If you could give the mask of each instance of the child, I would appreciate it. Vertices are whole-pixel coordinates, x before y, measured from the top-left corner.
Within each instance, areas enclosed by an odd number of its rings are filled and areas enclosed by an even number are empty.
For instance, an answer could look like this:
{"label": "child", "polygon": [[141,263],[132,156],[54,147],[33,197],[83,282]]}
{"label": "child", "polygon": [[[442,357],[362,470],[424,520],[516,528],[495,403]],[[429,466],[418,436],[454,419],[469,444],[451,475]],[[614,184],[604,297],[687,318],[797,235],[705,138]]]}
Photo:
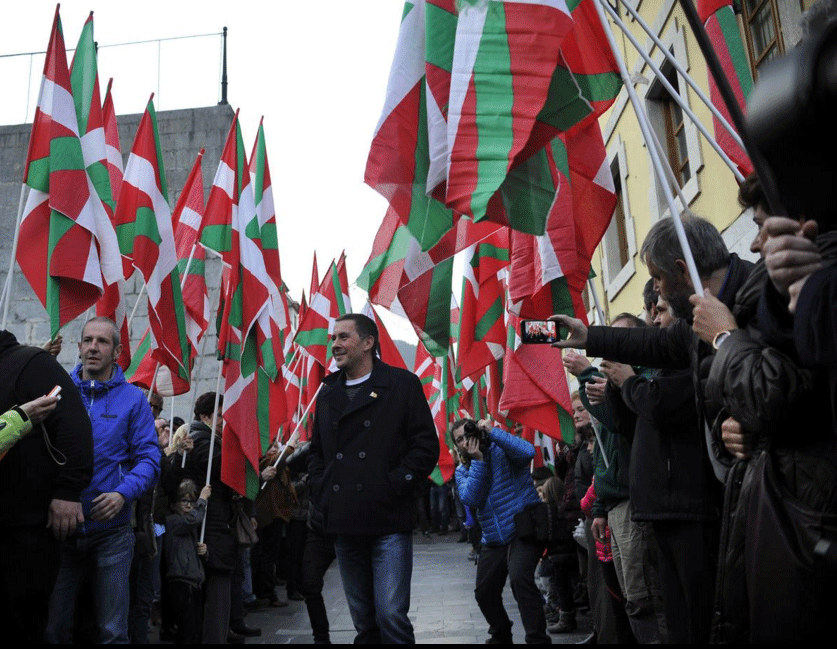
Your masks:
{"label": "child", "polygon": [[209,484],[202,488],[199,499],[195,499],[197,488],[193,480],[185,479],[180,483],[175,501],[171,503],[173,513],[166,518],[165,550],[168,590],[177,629],[174,643],[200,644],[202,639],[202,594],[201,587],[204,581],[204,564],[207,554],[206,544],[198,543],[199,529],[205,515],[207,500],[212,492]]}

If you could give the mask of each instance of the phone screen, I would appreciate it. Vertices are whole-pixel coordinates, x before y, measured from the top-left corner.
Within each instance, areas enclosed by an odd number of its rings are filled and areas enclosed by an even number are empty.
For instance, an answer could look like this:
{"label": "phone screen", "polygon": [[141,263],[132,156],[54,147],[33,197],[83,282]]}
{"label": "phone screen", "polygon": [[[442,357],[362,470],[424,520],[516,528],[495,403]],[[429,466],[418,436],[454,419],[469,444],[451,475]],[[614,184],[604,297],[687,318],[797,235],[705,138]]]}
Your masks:
{"label": "phone screen", "polygon": [[550,344],[558,340],[557,329],[557,323],[553,321],[537,320],[522,320],[520,326],[521,342],[527,344]]}

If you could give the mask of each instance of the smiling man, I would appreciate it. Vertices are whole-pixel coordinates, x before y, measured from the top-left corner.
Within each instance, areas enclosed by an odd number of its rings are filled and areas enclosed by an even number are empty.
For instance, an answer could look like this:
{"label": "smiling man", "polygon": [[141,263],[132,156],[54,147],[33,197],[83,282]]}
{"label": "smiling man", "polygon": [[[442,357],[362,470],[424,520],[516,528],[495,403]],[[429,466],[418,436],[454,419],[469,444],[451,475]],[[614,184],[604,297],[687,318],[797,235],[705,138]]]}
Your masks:
{"label": "smiling man", "polygon": [[76,595],[85,576],[89,577],[93,586],[97,642],[128,642],[129,573],[133,555],[134,535],[131,528],[131,503],[152,486],[159,472],[159,450],[152,412],[140,389],[126,382],[122,370],[116,362],[121,350],[118,329],[112,321],[103,317],[94,317],[85,324],[79,346],[80,363],[71,374],[92,422],[94,463],[92,483],[81,494],[84,522],[63,544],[60,571],[50,600],[47,641],[51,643],[69,642],[72,638]]}
{"label": "smiling man", "polygon": [[357,634],[356,643],[415,643],[413,628],[408,616],[412,567],[412,530],[415,524],[413,489],[427,478],[439,459],[439,445],[430,410],[418,378],[410,372],[384,364],[377,356],[379,332],[373,320],[361,314],[346,314],[336,320],[332,337],[332,354],[339,371],[327,376],[317,401],[309,467],[312,500],[323,514],[326,534],[333,535],[346,597]]}

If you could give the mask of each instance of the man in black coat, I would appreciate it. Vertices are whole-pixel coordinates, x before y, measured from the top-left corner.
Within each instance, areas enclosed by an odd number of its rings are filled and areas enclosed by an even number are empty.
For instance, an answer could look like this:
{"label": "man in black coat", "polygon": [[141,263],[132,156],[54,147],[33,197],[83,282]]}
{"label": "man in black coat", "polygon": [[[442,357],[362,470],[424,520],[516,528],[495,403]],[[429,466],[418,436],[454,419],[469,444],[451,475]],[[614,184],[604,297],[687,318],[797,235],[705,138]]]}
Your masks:
{"label": "man in black coat", "polygon": [[360,314],[346,314],[336,320],[332,337],[332,355],[340,371],[326,377],[317,402],[309,465],[310,494],[324,518],[325,533],[333,535],[344,588],[359,642],[412,643],[415,637],[408,616],[412,567],[412,531],[414,524],[413,489],[426,479],[438,461],[439,445],[431,414],[419,380],[413,373],[386,365],[375,356],[378,346],[378,330],[373,320]]}
{"label": "man in black coat", "polygon": [[40,348],[20,345],[10,332],[2,330],[0,334],[0,413],[42,397],[59,385],[62,389],[60,401],[55,405],[55,398],[40,400],[54,405],[54,410],[46,416],[31,411],[27,413],[33,422],[39,422],[32,431],[11,448],[0,463],[0,617],[6,630],[23,642],[42,643],[47,617],[47,602],[57,576],[60,560],[60,544],[84,522],[80,494],[89,485],[93,471],[93,444],[91,423],[76,386],[53,356]]}

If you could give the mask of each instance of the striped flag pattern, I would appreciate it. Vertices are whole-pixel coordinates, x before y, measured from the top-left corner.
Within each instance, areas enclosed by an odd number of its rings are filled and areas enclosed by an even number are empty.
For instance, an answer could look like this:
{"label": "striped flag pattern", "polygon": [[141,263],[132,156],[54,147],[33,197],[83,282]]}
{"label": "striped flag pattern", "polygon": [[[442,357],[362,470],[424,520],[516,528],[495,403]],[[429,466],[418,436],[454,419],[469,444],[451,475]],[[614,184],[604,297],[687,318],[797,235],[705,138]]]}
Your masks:
{"label": "striped flag pattern", "polygon": [[[733,9],[732,0],[698,0],[697,9],[715,51],[721,63],[724,73],[729,81],[741,110],[746,114],[746,103],[753,86],[753,80],[744,43],[743,43]],[[753,172],[753,165],[746,153],[733,139],[717,118],[713,117],[715,138],[721,148],[738,167],[745,177]],[[709,74],[710,99],[729,124],[733,123],[716,83],[713,75]]]}
{"label": "striped flag pattern", "polygon": [[18,248],[17,260],[29,283],[49,314],[51,337],[55,337],[62,326],[82,313],[99,299],[106,283],[115,281],[120,275],[118,248],[113,228],[86,170],[59,13],[57,7],[48,46],[38,103],[31,133],[23,182],[31,187],[20,226],[20,239],[27,244]]}
{"label": "striped flag pattern", "polygon": [[115,215],[120,246],[124,254],[131,258],[134,266],[142,275],[145,281],[148,295],[148,314],[151,337],[151,357],[160,364],[160,372],[171,374],[166,380],[173,383],[178,380],[188,385],[190,378],[189,368],[190,348],[186,330],[184,309],[171,212],[168,201],[168,191],[152,94],[140,122],[126,167]]}

